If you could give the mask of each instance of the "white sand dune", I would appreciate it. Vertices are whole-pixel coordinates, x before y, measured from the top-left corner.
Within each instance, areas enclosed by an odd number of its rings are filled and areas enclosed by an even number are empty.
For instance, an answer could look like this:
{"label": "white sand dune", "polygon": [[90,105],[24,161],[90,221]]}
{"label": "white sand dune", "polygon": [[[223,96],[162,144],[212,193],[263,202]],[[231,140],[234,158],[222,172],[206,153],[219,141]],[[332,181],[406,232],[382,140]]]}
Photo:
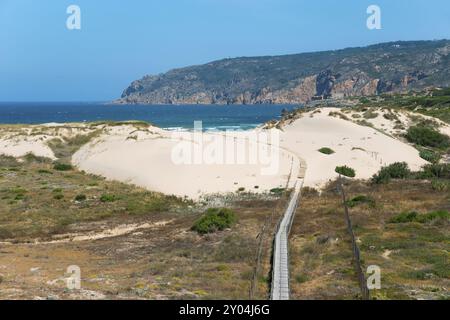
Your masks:
{"label": "white sand dune", "polygon": [[[116,130],[81,148],[73,157],[73,161],[79,168],[88,172],[102,175],[108,178],[139,185],[154,191],[197,199],[203,195],[218,193],[236,192],[240,188],[245,188],[245,191],[262,192],[278,187],[282,187],[286,185],[291,168],[291,155],[281,154],[279,170],[273,175],[261,175],[264,165],[247,163],[241,164],[219,164],[215,163],[179,164],[172,160],[172,151],[179,145],[181,140],[173,137],[173,133],[160,131],[156,134],[141,135],[136,139],[127,139],[129,133],[121,132]],[[184,143],[191,145],[195,142],[189,141],[191,134],[185,132],[177,134],[184,137]]]}
{"label": "white sand dune", "polygon": [[[242,165],[212,164],[175,164],[171,158],[172,151],[179,142],[168,132],[159,129],[157,136],[140,136],[136,139],[127,139],[130,133],[122,128],[120,132],[116,129],[99,140],[87,145],[74,155],[73,161],[79,168],[92,173],[100,174],[109,178],[131,183],[164,193],[197,198],[204,194],[233,192],[242,187],[249,191],[261,192],[286,185],[291,168],[292,157],[288,152],[280,151],[280,169],[273,175],[261,175],[262,166],[247,164]],[[329,181],[337,176],[334,168],[339,165],[348,165],[356,170],[356,178],[368,179],[383,166],[400,161],[406,161],[414,171],[426,163],[415,148],[372,128],[330,116],[330,112],[339,110],[335,108],[323,108],[320,113],[306,113],[299,119],[285,126],[282,131],[272,128],[280,135],[280,150],[289,150],[307,163],[305,186],[321,188]],[[324,155],[317,150],[323,147],[330,147],[336,152],[331,155]],[[229,133],[230,136],[240,138],[245,133]],[[190,139],[190,133],[184,133],[186,141]],[[261,128],[255,132],[262,132]]]}
{"label": "white sand dune", "polygon": [[32,153],[37,156],[46,157],[52,159],[56,159],[52,151],[45,143],[46,142],[42,140],[36,139],[0,139],[0,154],[8,155],[15,157],[22,157],[29,153]]}
{"label": "white sand dune", "polygon": [[[329,181],[337,176],[334,170],[336,166],[346,165],[355,169],[357,179],[368,179],[383,166],[397,162],[407,162],[412,170],[416,170],[428,162],[421,159],[417,150],[411,146],[370,127],[360,125],[329,115],[329,113],[339,111],[337,108],[322,108],[320,113],[305,113],[301,118],[286,126],[281,137],[281,145],[295,152],[307,162],[307,168],[304,186],[321,187]],[[323,154],[317,151],[323,147],[328,147],[334,150],[335,154],[327,155]]]}

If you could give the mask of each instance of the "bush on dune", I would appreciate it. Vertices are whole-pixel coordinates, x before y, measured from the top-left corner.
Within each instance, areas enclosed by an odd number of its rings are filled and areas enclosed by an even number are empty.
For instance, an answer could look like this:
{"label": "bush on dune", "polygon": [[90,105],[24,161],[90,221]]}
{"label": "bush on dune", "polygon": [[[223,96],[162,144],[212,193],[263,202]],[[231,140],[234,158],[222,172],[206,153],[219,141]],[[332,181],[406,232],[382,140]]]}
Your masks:
{"label": "bush on dune", "polygon": [[414,143],[421,146],[427,147],[431,147],[443,149],[450,147],[450,138],[436,130],[428,126],[419,125],[417,126],[413,126],[409,128],[406,134],[406,137],[409,142]]}
{"label": "bush on dune", "polygon": [[421,158],[431,163],[438,163],[441,157],[439,153],[435,152],[430,150],[422,149],[419,154]]}
{"label": "bush on dune", "polygon": [[424,166],[421,171],[417,173],[417,178],[426,179],[435,178],[446,179],[450,179],[450,164],[439,164],[435,163],[433,164],[429,164]]}
{"label": "bush on dune", "polygon": [[392,164],[388,166],[382,167],[379,172],[372,177],[372,182],[376,184],[388,183],[392,179],[404,179],[408,178],[411,174],[407,162],[398,162]]}
{"label": "bush on dune", "polygon": [[330,148],[326,147],[324,147],[318,150],[318,151],[324,154],[329,155],[333,154],[336,152]]}
{"label": "bush on dune", "polygon": [[446,163],[436,163],[428,164],[422,167],[421,171],[414,172],[410,171],[407,163],[403,162],[398,162],[381,168],[379,172],[372,176],[371,182],[375,184],[381,184],[388,183],[392,179],[417,179],[421,180],[426,179],[443,179],[445,180],[450,179],[450,164]]}
{"label": "bush on dune", "polygon": [[354,169],[347,166],[338,166],[335,168],[335,172],[339,174],[348,177],[353,178],[357,175],[356,174]]}

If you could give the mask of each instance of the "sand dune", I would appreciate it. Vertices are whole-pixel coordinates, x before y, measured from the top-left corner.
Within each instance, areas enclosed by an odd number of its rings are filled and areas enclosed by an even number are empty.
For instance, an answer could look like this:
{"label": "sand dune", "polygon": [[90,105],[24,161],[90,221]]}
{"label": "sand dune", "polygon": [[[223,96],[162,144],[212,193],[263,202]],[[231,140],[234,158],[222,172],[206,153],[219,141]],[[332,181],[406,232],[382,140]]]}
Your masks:
{"label": "sand dune", "polygon": [[[370,120],[373,127],[359,125],[353,122],[347,110],[347,120],[334,116],[343,110],[335,108],[324,108],[302,114],[300,118],[283,125],[282,130],[260,128],[247,132],[205,133],[199,141],[192,132],[177,132],[167,131],[154,127],[142,128],[131,125],[103,125],[102,133],[75,153],[71,161],[81,170],[124,182],[138,185],[159,192],[198,199],[203,195],[241,191],[264,192],[277,187],[291,187],[295,177],[306,173],[304,185],[319,188],[336,177],[335,166],[346,165],[356,169],[356,178],[368,179],[383,166],[400,161],[407,162],[412,170],[416,170],[428,162],[419,157],[419,152],[410,145],[399,139],[401,133],[380,113],[379,117]],[[53,152],[46,144],[49,139],[63,135],[86,134],[95,130],[82,125],[71,124],[69,128],[51,126],[47,128],[45,137],[24,134],[0,138],[1,153],[20,157],[29,152],[55,159]],[[185,155],[187,149],[191,150],[190,162],[180,161],[179,153]],[[334,154],[326,155],[317,151],[324,146],[335,150]],[[407,126],[408,115],[397,113],[398,118]],[[217,161],[217,153],[222,153],[222,161]],[[450,127],[442,125],[441,131],[446,132]],[[224,145],[215,144],[222,136]],[[195,150],[200,150],[200,159],[195,156]],[[251,155],[256,153],[256,161]],[[49,129],[55,134],[48,134]]]}
{"label": "sand dune", "polygon": [[0,154],[10,155],[16,157],[23,157],[28,153],[32,153],[37,156],[46,157],[52,159],[56,159],[52,151],[45,143],[45,141],[37,139],[28,139],[26,140],[22,138],[16,139],[8,139],[0,139]]}
{"label": "sand dune", "polygon": [[[127,139],[128,132],[112,132],[100,142],[94,142],[82,148],[74,157],[74,161],[82,170],[103,175],[110,178],[132,183],[165,193],[198,198],[203,194],[233,192],[242,187],[249,191],[260,192],[286,185],[292,164],[291,152],[306,162],[307,167],[305,179],[305,186],[321,188],[330,180],[337,176],[334,170],[337,165],[348,165],[356,170],[356,178],[368,179],[383,166],[400,161],[406,161],[414,171],[426,163],[415,148],[399,140],[389,136],[373,128],[360,125],[328,115],[339,110],[335,108],[325,108],[319,113],[305,113],[302,117],[287,125],[282,130],[274,129],[268,130],[256,129],[255,132],[276,131],[280,138],[280,166],[276,174],[265,176],[261,174],[261,165],[193,164],[174,164],[171,158],[171,152],[178,142],[169,132],[159,131],[158,136],[143,136],[136,140]],[[331,155],[324,155],[317,150],[322,147],[330,147],[336,152]],[[245,139],[245,133],[234,132],[227,135]],[[186,135],[183,139],[187,141],[193,138],[187,133],[182,133]]]}
{"label": "sand dune", "polygon": [[[254,192],[264,192],[273,188],[286,186],[291,169],[291,163],[292,155],[280,153],[280,164],[276,174],[262,175],[265,165],[248,163],[223,164],[217,163],[207,163],[203,160],[199,163],[186,164],[173,162],[172,155],[174,148],[179,147],[181,141],[187,145],[194,145],[190,133],[179,133],[175,138],[173,133],[159,131],[157,135],[153,134],[144,135],[134,139],[129,139],[128,133],[115,131],[81,148],[73,157],[73,162],[81,169],[87,172],[99,174],[106,177],[142,186],[154,191],[197,199],[203,195],[218,193],[236,192],[240,188]],[[212,133],[207,137],[214,137]]]}
{"label": "sand dune", "polygon": [[[339,111],[337,108],[323,108],[320,113],[305,113],[301,118],[286,126],[281,137],[281,145],[295,152],[307,162],[307,168],[304,186],[321,187],[331,179],[334,179],[337,175],[334,171],[337,165],[346,165],[356,169],[356,178],[363,179],[369,178],[383,166],[396,162],[403,161],[407,162],[412,170],[416,170],[428,162],[421,159],[417,150],[411,146],[370,127],[360,125],[329,115],[329,113]],[[326,155],[317,151],[323,147],[329,147],[336,152],[331,155]]]}

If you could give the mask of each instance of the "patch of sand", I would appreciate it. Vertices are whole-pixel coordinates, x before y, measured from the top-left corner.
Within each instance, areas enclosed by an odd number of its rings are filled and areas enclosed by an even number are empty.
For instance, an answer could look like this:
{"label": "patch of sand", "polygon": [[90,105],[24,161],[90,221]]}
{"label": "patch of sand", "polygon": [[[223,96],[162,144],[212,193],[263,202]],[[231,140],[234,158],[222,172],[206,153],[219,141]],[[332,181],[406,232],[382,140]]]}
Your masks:
{"label": "patch of sand", "polygon": [[49,241],[45,242],[41,242],[37,240],[33,243],[38,244],[46,244],[65,243],[70,242],[91,241],[120,236],[132,233],[136,231],[141,230],[164,226],[173,221],[161,221],[154,223],[132,224],[124,225],[120,225],[113,228],[104,230],[99,232],[90,232],[86,234],[64,234],[55,236],[56,240]]}
{"label": "patch of sand", "polygon": [[22,157],[29,153],[32,153],[37,156],[46,157],[52,159],[56,159],[51,149],[46,145],[45,140],[38,137],[32,137],[28,138],[24,137],[12,139],[0,139],[0,154],[16,157]]}
{"label": "patch of sand", "polygon": [[[198,145],[190,132],[181,132],[175,133],[161,130],[136,136],[124,128],[111,131],[81,148],[72,158],[74,164],[86,172],[99,174],[108,178],[138,185],[154,191],[197,199],[208,194],[235,192],[240,188],[254,192],[264,192],[273,188],[285,186],[291,171],[293,155],[286,151],[279,151],[279,163],[273,173],[263,174],[264,169],[270,166],[258,161],[252,163],[246,155],[243,162],[238,162],[237,155],[231,163],[226,161],[224,152],[224,163],[208,160],[203,158],[197,163],[193,154],[191,163],[181,163],[173,160],[173,151],[187,147],[192,150]],[[221,138],[215,133],[205,133],[203,138],[204,144],[200,154],[208,154],[209,138]],[[246,138],[233,133],[229,138],[237,143]],[[252,141],[252,145],[262,146],[258,142]],[[267,146],[261,148],[267,151],[271,147]],[[249,145],[246,146],[245,153],[249,152]],[[235,149],[236,155],[240,152]]]}

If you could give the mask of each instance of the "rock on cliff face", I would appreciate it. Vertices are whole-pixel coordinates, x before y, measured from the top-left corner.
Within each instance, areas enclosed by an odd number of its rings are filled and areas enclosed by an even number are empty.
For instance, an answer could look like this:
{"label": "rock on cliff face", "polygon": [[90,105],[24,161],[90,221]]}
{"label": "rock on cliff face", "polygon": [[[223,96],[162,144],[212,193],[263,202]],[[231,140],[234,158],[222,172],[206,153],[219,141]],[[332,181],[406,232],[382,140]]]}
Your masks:
{"label": "rock on cliff face", "polygon": [[164,74],[145,77],[132,83],[115,102],[125,104],[287,104],[304,103],[316,98],[340,98],[352,96],[363,96],[423,89],[427,87],[450,87],[450,40],[420,41],[385,43],[362,48],[354,48],[332,51],[281,56],[226,59],[202,65],[172,70]]}

